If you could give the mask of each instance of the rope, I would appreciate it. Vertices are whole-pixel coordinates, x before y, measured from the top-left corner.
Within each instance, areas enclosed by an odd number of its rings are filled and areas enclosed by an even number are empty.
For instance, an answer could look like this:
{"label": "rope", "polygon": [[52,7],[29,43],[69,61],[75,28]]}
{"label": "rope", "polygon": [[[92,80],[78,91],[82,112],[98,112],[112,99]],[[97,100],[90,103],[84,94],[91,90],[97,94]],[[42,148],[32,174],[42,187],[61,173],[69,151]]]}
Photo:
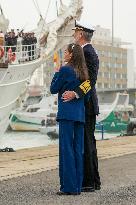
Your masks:
{"label": "rope", "polygon": [[37,0],[35,0],[35,4],[37,7],[37,8],[41,14],[40,10]]}
{"label": "rope", "polygon": [[43,26],[42,24],[42,28],[40,32],[39,33],[39,38],[40,38],[45,24],[47,16],[49,9],[51,1],[52,0],[49,0],[48,5],[45,16]]}
{"label": "rope", "polygon": [[49,0],[47,10],[46,11],[44,20],[46,20],[49,9],[51,2],[51,0]]}
{"label": "rope", "polygon": [[36,0],[33,0],[34,5],[40,17],[41,16],[42,18],[42,15],[38,4]]}

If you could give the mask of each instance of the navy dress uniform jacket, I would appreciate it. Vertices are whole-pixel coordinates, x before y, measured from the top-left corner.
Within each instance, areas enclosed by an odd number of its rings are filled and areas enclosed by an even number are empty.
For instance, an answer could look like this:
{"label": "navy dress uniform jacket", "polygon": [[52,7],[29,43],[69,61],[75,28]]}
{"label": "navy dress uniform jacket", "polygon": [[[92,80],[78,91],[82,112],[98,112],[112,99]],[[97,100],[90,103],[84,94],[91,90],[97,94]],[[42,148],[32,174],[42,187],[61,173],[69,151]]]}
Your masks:
{"label": "navy dress uniform jacket", "polygon": [[85,126],[84,145],[84,150],[85,148],[84,155],[84,175],[82,187],[90,187],[95,189],[97,186],[100,187],[101,183],[98,168],[98,161],[96,144],[95,133],[94,135],[96,121],[96,117],[99,113],[98,99],[97,96],[95,86],[97,79],[98,72],[99,66],[99,61],[98,56],[95,50],[92,46],[91,44],[88,44],[83,47],[86,64],[88,69],[91,87],[90,93],[91,93],[89,101],[85,104],[85,108],[86,112],[85,114],[86,120]]}
{"label": "navy dress uniform jacket", "polygon": [[64,101],[61,99],[63,93],[68,90],[71,91],[75,89],[75,87],[79,86],[81,83],[81,82],[78,78],[77,80],[76,74],[74,70],[71,66],[62,66],[59,72],[56,72],[52,80],[50,88],[50,92],[53,94],[57,94],[58,92],[58,107],[57,120],[63,120],[61,119],[76,121],[84,122],[85,120],[85,113],[84,102],[84,98],[74,99],[70,101],[66,102],[62,102]]}
{"label": "navy dress uniform jacket", "polygon": [[[95,50],[91,44],[88,44],[83,47],[83,48],[86,64],[88,69],[90,82],[91,86],[90,95],[90,102],[92,105],[92,111],[91,109],[92,114],[98,115],[99,113],[98,99],[97,97],[95,85],[97,80],[98,71],[99,67],[99,62],[98,55],[97,55]],[[78,86],[75,90],[75,92],[80,96],[78,97],[82,97],[82,93],[84,97],[84,93],[79,91],[81,90],[79,88]]]}

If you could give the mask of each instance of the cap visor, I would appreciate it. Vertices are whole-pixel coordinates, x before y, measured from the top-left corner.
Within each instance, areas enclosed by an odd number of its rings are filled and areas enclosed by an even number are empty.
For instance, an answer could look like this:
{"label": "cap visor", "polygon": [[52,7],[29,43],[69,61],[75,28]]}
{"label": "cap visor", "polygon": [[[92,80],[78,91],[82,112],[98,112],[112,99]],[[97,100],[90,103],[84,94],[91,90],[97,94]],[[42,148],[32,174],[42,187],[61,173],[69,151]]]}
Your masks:
{"label": "cap visor", "polygon": [[76,27],[72,28],[72,30],[82,30],[84,29],[79,27]]}

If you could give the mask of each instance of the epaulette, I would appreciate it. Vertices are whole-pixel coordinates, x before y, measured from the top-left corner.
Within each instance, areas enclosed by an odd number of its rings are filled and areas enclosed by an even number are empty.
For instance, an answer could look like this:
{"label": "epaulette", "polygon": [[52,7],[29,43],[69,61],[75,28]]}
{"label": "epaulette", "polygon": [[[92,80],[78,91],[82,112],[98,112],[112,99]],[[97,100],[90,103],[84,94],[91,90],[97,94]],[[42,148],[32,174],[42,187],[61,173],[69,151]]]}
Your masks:
{"label": "epaulette", "polygon": [[81,90],[82,90],[84,94],[89,93],[87,92],[91,90],[90,80],[87,80],[85,81],[79,86]]}

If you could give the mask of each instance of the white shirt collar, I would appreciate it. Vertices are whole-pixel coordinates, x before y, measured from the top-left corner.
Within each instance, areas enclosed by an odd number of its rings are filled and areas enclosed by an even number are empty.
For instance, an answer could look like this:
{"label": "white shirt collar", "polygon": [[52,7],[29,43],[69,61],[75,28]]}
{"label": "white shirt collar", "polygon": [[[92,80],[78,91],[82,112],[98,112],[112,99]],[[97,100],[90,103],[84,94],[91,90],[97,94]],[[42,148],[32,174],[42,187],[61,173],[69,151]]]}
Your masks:
{"label": "white shirt collar", "polygon": [[81,46],[82,48],[91,43],[86,43]]}

